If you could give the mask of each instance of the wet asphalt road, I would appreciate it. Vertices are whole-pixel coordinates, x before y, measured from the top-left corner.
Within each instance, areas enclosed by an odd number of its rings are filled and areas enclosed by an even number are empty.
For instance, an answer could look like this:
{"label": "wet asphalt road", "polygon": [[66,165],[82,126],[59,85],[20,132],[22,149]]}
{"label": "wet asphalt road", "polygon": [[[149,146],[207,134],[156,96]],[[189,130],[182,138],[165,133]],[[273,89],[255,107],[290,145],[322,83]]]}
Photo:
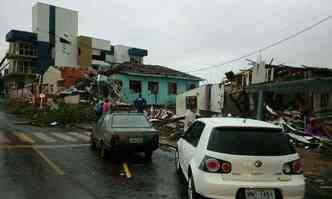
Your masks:
{"label": "wet asphalt road", "polygon": [[[85,132],[77,132],[73,137],[71,129],[52,128],[54,129],[14,125],[16,118],[7,114],[0,108],[0,198],[13,199],[71,199],[75,198],[86,199],[96,199],[117,198],[121,199],[130,198],[154,198],[171,199],[184,198],[184,183],[176,174],[174,168],[174,156],[172,151],[159,149],[155,152],[151,161],[144,161],[144,154],[120,154],[116,156],[112,155],[107,159],[103,160],[98,157],[97,152],[90,149]],[[124,164],[128,168],[127,173]],[[128,173],[132,176],[128,179]]]}
{"label": "wet asphalt road", "polygon": [[[109,198],[124,199],[133,198],[138,199],[142,198],[179,199],[185,198],[185,184],[182,178],[178,177],[174,168],[174,154],[171,150],[161,148],[154,153],[151,161],[144,161],[144,154],[124,154],[112,155],[106,160],[100,159],[95,151],[90,148],[88,133],[76,129],[48,128],[40,128],[28,126],[14,125],[17,118],[4,112],[0,102],[0,199],[71,199],[75,198],[84,199],[105,199]],[[306,199],[324,199],[330,198],[329,190],[323,191],[317,188],[322,184],[316,179],[308,179]]]}

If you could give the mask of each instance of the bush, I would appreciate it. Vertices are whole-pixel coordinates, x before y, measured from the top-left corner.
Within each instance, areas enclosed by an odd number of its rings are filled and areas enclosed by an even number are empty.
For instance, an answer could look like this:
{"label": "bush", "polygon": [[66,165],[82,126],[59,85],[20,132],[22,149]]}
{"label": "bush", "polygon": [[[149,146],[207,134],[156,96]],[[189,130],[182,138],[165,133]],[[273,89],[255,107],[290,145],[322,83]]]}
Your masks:
{"label": "bush", "polygon": [[17,116],[32,120],[34,124],[43,126],[48,125],[53,122],[57,122],[61,125],[69,125],[77,123],[88,122],[95,121],[96,118],[93,105],[83,105],[79,104],[75,105],[60,103],[57,110],[49,110],[48,108],[42,109],[36,106],[24,102],[16,101],[9,101],[7,104],[8,110],[12,113],[16,114]]}

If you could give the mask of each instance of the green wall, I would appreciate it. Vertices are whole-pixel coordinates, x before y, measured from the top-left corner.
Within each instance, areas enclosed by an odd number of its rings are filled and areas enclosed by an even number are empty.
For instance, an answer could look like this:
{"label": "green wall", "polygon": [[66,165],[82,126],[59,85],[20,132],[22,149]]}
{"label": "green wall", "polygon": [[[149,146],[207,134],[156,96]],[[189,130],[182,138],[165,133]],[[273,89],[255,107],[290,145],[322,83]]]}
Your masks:
{"label": "green wall", "polygon": [[[199,84],[199,81],[179,79],[163,77],[140,76],[120,74],[110,76],[113,80],[121,80],[123,85],[122,92],[123,95],[121,99],[121,102],[132,104],[134,100],[138,97],[138,93],[135,93],[129,89],[129,81],[134,80],[141,81],[142,96],[146,99],[148,104],[171,105],[176,105],[176,94],[168,94],[168,83],[177,83],[177,95],[187,91],[187,85],[191,84],[195,84],[197,88]],[[157,97],[148,90],[148,81],[159,82],[159,91]]]}

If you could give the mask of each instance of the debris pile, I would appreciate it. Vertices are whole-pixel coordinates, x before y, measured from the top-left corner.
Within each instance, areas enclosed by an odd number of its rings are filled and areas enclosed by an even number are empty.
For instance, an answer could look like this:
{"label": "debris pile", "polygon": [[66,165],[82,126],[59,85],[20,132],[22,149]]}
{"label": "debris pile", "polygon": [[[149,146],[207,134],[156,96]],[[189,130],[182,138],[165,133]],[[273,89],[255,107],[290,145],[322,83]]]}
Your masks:
{"label": "debris pile", "polygon": [[165,109],[154,109],[152,106],[150,110],[147,114],[148,114],[148,118],[149,120],[156,129],[160,131],[161,138],[162,137],[167,137],[170,139],[176,139],[179,134],[183,131],[184,124],[183,122],[184,116],[176,116],[172,111]]}
{"label": "debris pile", "polygon": [[297,110],[275,111],[267,105],[265,107],[268,113],[268,121],[281,126],[284,130],[290,137],[294,145],[303,147],[307,150],[315,150],[321,152],[332,152],[332,110],[324,110],[314,113],[310,114],[310,116],[305,116],[305,114]]}

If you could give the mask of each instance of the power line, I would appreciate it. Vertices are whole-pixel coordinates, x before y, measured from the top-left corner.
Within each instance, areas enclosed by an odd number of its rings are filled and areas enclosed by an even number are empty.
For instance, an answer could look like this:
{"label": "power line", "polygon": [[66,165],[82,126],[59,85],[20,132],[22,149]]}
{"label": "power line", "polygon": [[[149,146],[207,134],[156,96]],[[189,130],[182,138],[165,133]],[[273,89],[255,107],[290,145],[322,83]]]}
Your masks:
{"label": "power line", "polygon": [[190,73],[207,70],[221,66],[239,61],[250,56],[254,55],[271,48],[280,44],[296,37],[301,34],[310,30],[324,22],[332,18],[332,15],[322,19],[319,21],[307,27],[302,30],[291,35],[283,39],[277,41],[262,48],[253,51],[243,55],[237,58],[217,64],[202,68],[190,71],[186,72],[188,73]]}

